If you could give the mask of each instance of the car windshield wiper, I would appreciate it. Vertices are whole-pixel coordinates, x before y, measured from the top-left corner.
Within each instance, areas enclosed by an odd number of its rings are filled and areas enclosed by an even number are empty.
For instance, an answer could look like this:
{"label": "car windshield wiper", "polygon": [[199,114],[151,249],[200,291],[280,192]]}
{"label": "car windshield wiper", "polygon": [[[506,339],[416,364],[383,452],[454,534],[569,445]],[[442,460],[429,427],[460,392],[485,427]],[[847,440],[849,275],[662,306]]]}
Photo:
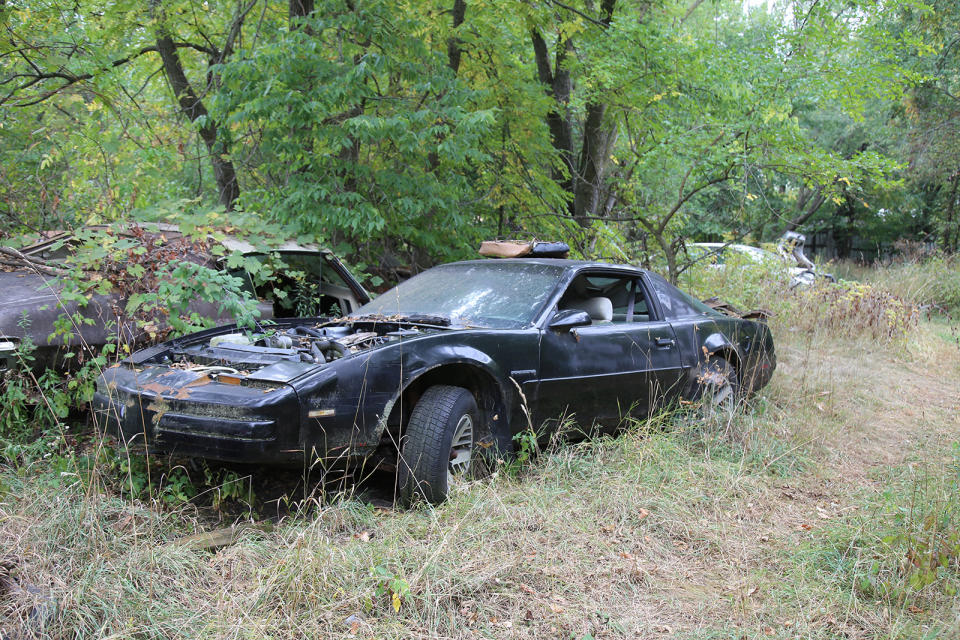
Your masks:
{"label": "car windshield wiper", "polygon": [[396,322],[398,322],[449,327],[452,323],[451,319],[444,316],[418,313],[406,314],[399,313],[388,316],[381,314],[368,314],[357,316],[348,316],[343,320],[352,321]]}

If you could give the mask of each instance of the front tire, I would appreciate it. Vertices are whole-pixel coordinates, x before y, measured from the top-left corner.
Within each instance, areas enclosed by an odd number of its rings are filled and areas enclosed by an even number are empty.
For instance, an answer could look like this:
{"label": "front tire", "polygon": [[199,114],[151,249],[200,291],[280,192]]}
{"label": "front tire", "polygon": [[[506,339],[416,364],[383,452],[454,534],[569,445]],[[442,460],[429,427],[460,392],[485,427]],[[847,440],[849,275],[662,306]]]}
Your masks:
{"label": "front tire", "polygon": [[470,477],[477,463],[477,439],[480,428],[479,411],[473,394],[465,388],[446,385],[435,385],[426,390],[413,409],[402,442],[398,467],[398,483],[401,500],[407,505],[418,497],[434,504],[443,502],[448,495],[452,485],[458,478]]}

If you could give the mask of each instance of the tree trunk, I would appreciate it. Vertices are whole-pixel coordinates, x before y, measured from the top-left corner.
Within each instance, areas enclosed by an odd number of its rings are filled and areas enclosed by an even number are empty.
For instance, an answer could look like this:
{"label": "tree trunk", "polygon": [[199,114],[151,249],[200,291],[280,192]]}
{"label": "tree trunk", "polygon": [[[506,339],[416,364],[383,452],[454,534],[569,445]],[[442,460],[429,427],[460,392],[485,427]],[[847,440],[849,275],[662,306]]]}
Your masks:
{"label": "tree trunk", "polygon": [[[451,36],[447,41],[448,65],[455,75],[458,73],[462,55],[461,40],[455,36]],[[454,4],[452,12],[452,26],[455,31],[463,22],[465,18],[466,4],[465,0],[454,0]]]}
{"label": "tree trunk", "polygon": [[[575,152],[574,132],[576,128],[569,106],[574,87],[569,71],[565,65],[567,58],[575,54],[572,39],[558,40],[554,63],[551,67],[547,44],[538,29],[531,29],[531,37],[539,80],[544,86],[546,93],[555,100],[555,105],[546,116],[546,122],[550,131],[552,144],[563,162],[566,176],[557,171],[553,178],[570,196],[568,212],[582,227],[589,227],[591,219],[603,211],[601,188],[609,156],[609,148],[616,132],[604,121],[607,105],[599,102],[587,104],[585,120],[580,128],[582,132],[579,157]],[[605,30],[611,23],[617,0],[603,0],[600,7],[600,19],[594,23]]]}
{"label": "tree trunk", "polygon": [[555,100],[555,106],[547,114],[545,119],[550,132],[552,145],[558,153],[566,171],[566,176],[560,171],[554,172],[553,178],[571,197],[568,209],[571,215],[575,215],[575,188],[576,172],[573,160],[573,127],[572,118],[567,107],[572,90],[570,74],[563,67],[567,52],[572,49],[572,43],[569,39],[558,43],[556,55],[556,71],[552,68],[547,45],[539,31],[535,29],[530,32],[537,66],[539,80],[544,85],[546,93]]}
{"label": "tree trunk", "polygon": [[[447,41],[448,66],[453,72],[454,76],[458,75],[462,55],[461,40],[455,36],[450,36]],[[452,27],[455,31],[464,22],[466,9],[466,4],[465,0],[454,0],[454,4],[452,12]],[[437,146],[432,149],[428,154],[427,162],[428,164],[428,171],[432,173],[439,168],[440,160],[437,149],[446,137],[442,134],[437,134]]]}
{"label": "tree trunk", "polygon": [[615,136],[615,132],[605,125],[604,118],[606,111],[606,104],[587,104],[587,116],[585,120],[581,153],[578,164],[580,172],[575,176],[574,191],[574,217],[581,226],[586,227],[590,226],[590,218],[595,217],[601,213],[600,206],[601,187],[611,144]]}
{"label": "tree trunk", "polygon": [[822,186],[812,190],[805,190],[806,194],[801,196],[798,200],[798,206],[799,212],[787,225],[785,231],[795,231],[817,212],[827,199],[823,192]]}
{"label": "tree trunk", "polygon": [[676,252],[671,242],[668,242],[663,232],[655,229],[648,229],[658,245],[663,252],[664,258],[667,262],[668,278],[671,284],[676,284],[678,275],[677,268]]}
{"label": "tree trunk", "polygon": [[291,25],[294,25],[297,19],[310,16],[314,10],[314,0],[289,0],[288,5],[288,15]]}
{"label": "tree trunk", "polygon": [[850,257],[853,245],[853,237],[856,226],[855,223],[855,201],[848,193],[844,193],[844,200],[842,205],[838,207],[834,220],[834,235],[837,257],[844,260]]}
{"label": "tree trunk", "polygon": [[157,49],[162,60],[164,72],[184,115],[195,123],[202,118],[204,123],[199,127],[199,133],[208,151],[212,165],[217,186],[219,202],[225,206],[228,211],[233,209],[239,194],[239,187],[234,166],[226,156],[224,146],[218,138],[218,128],[209,116],[207,110],[187,78],[173,39],[163,26],[159,26],[157,34]]}

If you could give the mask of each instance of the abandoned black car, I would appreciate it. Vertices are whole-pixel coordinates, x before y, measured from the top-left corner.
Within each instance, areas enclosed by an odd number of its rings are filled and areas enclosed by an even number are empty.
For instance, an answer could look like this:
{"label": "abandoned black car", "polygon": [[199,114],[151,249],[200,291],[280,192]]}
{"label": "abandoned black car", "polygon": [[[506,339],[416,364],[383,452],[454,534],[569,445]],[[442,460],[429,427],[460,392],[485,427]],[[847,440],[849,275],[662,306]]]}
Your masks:
{"label": "abandoned black car", "polygon": [[527,258],[460,262],[434,267],[395,287],[344,318],[280,319],[256,333],[244,333],[231,326],[204,331],[142,350],[102,374],[95,401],[98,414],[124,444],[145,446],[150,450],[229,461],[287,464],[347,465],[375,456],[395,462],[402,494],[443,501],[451,481],[493,453],[508,455],[514,435],[532,426],[548,435],[566,414],[583,426],[619,424],[628,413],[644,416],[670,400],[697,400],[709,391],[712,403],[725,404],[768,383],[776,364],[771,333],[764,323],[723,315],[676,289],[656,274],[633,267],[554,259]]}

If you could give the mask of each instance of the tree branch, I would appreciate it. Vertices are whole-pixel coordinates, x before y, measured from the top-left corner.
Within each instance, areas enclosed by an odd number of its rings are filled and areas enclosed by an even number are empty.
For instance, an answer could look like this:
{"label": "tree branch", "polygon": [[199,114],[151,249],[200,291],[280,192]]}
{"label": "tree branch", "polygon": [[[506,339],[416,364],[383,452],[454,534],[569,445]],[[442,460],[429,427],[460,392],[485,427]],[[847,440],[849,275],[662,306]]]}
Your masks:
{"label": "tree branch", "polygon": [[240,32],[246,17],[256,4],[258,0],[251,0],[246,7],[243,7],[235,18],[232,23],[223,47],[217,60],[217,64],[222,64],[224,60],[232,54],[234,43]]}
{"label": "tree branch", "polygon": [[703,4],[704,0],[695,0],[688,8],[681,19],[679,24],[682,24]]}
{"label": "tree branch", "polygon": [[688,193],[680,197],[673,207],[661,221],[658,229],[661,234],[671,219],[690,198],[708,187],[728,180],[734,165],[730,165],[725,169],[723,173],[708,180],[691,189]]}
{"label": "tree branch", "polygon": [[[96,71],[82,74],[74,74],[62,71],[48,72],[41,71],[33,61],[27,59],[28,63],[37,71],[32,74],[15,74],[4,80],[0,84],[6,84],[17,78],[31,78],[11,91],[0,100],[0,104],[4,104],[20,92],[46,80],[63,80],[62,84],[35,97],[14,102],[15,106],[23,107],[36,105],[46,100],[67,88],[77,83],[92,79],[97,75],[122,66],[148,53],[158,52],[158,48],[154,46],[147,46],[122,58],[113,61]],[[172,43],[173,48],[190,48],[209,53],[209,48],[191,43],[181,42]]]}
{"label": "tree branch", "polygon": [[[609,25],[609,21],[599,20],[571,6],[557,0],[548,0],[548,3],[577,15],[587,21],[605,30]],[[604,5],[610,4],[612,6],[614,2],[607,0]]]}

